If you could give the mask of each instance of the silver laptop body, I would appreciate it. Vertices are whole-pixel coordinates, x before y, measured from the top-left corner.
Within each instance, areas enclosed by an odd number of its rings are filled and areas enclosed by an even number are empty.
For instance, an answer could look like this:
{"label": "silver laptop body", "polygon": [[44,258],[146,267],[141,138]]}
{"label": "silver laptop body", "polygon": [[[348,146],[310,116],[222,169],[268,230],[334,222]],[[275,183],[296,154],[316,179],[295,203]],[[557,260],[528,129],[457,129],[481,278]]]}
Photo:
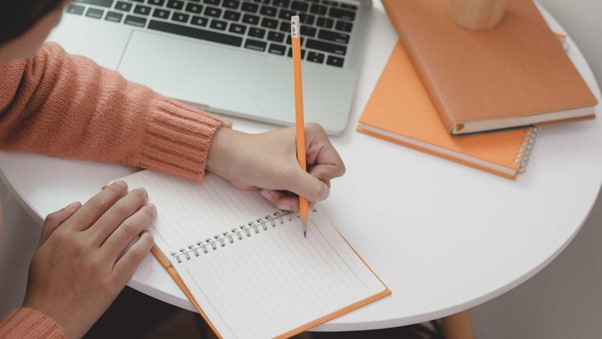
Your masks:
{"label": "silver laptop body", "polygon": [[302,27],[304,106],[306,122],[318,122],[331,134],[340,134],[347,125],[364,44],[365,32],[372,4],[370,0],[347,0],[341,1],[307,0],[78,0],[68,6],[58,27],[53,30],[49,40],[58,42],[70,53],[88,56],[101,65],[118,71],[129,80],[143,84],[167,96],[193,105],[206,111],[251,119],[285,126],[295,124],[292,61],[290,57],[290,15],[301,15]]}

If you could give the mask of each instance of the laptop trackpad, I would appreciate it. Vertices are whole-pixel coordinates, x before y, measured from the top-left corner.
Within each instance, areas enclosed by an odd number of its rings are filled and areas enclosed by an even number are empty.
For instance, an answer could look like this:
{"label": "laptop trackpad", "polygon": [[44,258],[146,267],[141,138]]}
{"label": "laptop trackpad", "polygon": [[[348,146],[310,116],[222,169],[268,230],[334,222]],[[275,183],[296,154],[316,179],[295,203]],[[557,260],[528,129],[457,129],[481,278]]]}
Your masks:
{"label": "laptop trackpad", "polygon": [[250,53],[238,48],[222,47],[176,37],[148,32],[134,31],[117,70],[128,80],[141,83],[166,96],[188,102],[207,105],[217,108],[227,107],[232,109],[232,103],[248,110],[255,107],[262,90],[261,82],[266,72],[266,56]]}

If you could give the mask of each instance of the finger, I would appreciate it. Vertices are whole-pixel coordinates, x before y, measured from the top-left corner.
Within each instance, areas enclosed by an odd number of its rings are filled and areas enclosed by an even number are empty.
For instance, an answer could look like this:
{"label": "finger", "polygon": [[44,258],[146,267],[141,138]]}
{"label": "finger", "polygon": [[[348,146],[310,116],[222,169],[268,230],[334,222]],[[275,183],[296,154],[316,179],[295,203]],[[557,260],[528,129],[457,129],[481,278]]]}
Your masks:
{"label": "finger", "polygon": [[145,230],[156,216],[156,209],[154,205],[150,204],[141,208],[135,213],[121,223],[102,245],[101,250],[104,256],[106,256],[111,262],[115,262],[123,254],[126,249],[132,242],[137,237]]}
{"label": "finger", "polygon": [[120,199],[127,194],[127,184],[121,180],[108,186],[85,203],[73,216],[69,221],[69,226],[76,230],[81,231],[87,229],[92,225],[112,206]]}
{"label": "finger", "polygon": [[81,202],[75,202],[71,204],[56,212],[47,215],[44,221],[43,227],[40,238],[38,246],[41,246],[55,230],[72,216],[81,206]]}
{"label": "finger", "polygon": [[306,127],[307,135],[307,168],[316,170],[314,176],[325,182],[329,182],[331,179],[342,176],[346,170],[342,159],[328,138],[323,128],[316,124],[310,124]]}
{"label": "finger", "polygon": [[152,236],[149,231],[144,231],[131,247],[130,246],[121,258],[116,263],[113,268],[113,273],[117,284],[124,286],[132,277],[136,269],[145,257],[150,251],[154,244]]}
{"label": "finger", "polygon": [[93,242],[99,245],[103,243],[124,221],[138,211],[141,207],[145,205],[148,199],[148,193],[142,188],[138,188],[133,190],[119,200],[107,210],[89,230],[93,233]]}
{"label": "finger", "polygon": [[305,198],[309,201],[314,202],[322,200],[328,196],[329,186],[322,181],[297,167],[291,170],[290,170],[284,182],[286,189],[296,194]]}

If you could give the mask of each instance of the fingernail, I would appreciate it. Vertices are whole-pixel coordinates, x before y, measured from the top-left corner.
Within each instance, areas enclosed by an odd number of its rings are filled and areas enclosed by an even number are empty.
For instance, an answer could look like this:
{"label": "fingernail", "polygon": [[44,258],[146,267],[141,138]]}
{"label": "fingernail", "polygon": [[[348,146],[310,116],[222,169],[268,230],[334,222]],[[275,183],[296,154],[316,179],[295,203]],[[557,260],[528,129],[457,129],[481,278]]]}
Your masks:
{"label": "fingernail", "polygon": [[322,200],[323,200],[327,199],[330,193],[330,187],[327,187],[321,199]]}
{"label": "fingernail", "polygon": [[80,204],[80,202],[74,202],[70,204],[64,208],[62,209],[65,211],[69,211],[79,206]]}
{"label": "fingernail", "polygon": [[291,206],[287,204],[283,203],[279,204],[277,204],[277,208],[281,209],[279,210],[283,210],[290,211],[291,210]]}
{"label": "fingernail", "polygon": [[157,214],[156,206],[153,204],[149,204],[148,207],[150,210],[153,216],[156,216]]}
{"label": "fingernail", "polygon": [[123,181],[121,180],[117,181],[112,185],[115,185],[122,188],[127,188],[127,184]]}
{"label": "fingernail", "polygon": [[263,197],[269,201],[271,201],[272,195],[272,193],[270,191],[266,190],[261,190],[260,193]]}

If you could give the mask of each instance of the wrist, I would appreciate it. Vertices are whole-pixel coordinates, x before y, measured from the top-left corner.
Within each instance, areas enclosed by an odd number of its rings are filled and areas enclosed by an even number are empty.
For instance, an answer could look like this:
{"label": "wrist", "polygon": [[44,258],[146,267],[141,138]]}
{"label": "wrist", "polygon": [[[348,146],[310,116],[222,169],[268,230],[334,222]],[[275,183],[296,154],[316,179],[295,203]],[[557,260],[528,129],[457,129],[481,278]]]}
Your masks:
{"label": "wrist", "polygon": [[245,154],[238,154],[243,147],[245,134],[227,127],[221,127],[216,133],[210,146],[207,159],[206,170],[215,174],[228,180],[232,179],[234,175],[232,171],[241,166],[235,162],[242,160],[240,159]]}

